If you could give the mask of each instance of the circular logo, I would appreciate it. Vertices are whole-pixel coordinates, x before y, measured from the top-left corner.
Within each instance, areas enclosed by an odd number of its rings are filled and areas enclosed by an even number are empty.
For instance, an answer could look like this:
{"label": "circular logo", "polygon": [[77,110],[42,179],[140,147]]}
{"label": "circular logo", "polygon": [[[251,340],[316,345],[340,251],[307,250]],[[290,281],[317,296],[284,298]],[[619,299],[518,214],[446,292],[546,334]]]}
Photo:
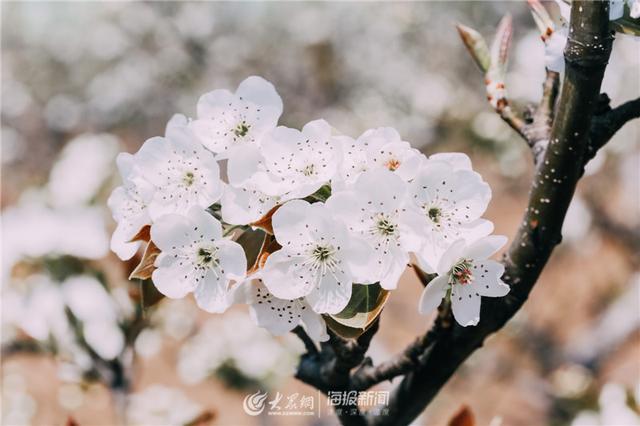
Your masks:
{"label": "circular logo", "polygon": [[246,413],[251,416],[257,416],[262,413],[265,407],[265,402],[267,397],[267,393],[261,394],[259,390],[256,393],[247,395],[244,399],[243,404],[243,408]]}

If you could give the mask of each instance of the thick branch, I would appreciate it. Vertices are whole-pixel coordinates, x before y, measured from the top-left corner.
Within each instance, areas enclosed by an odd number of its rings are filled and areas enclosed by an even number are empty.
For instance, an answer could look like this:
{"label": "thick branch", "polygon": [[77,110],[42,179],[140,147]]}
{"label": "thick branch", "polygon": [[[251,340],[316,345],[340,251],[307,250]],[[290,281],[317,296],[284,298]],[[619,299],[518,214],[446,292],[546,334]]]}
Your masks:
{"label": "thick branch", "polygon": [[597,151],[609,141],[617,131],[623,127],[627,122],[640,117],[640,98],[625,103],[594,117],[590,131],[589,142],[585,158],[585,164],[596,155]]}
{"label": "thick branch", "polygon": [[531,189],[528,206],[521,226],[508,251],[505,261],[506,271],[503,278],[511,287],[511,293],[502,299],[483,299],[480,323],[475,327],[462,327],[455,324],[438,338],[426,356],[424,364],[407,375],[391,395],[388,416],[370,417],[370,423],[378,425],[397,425],[408,424],[419,415],[461,364],[473,351],[482,345],[485,338],[502,327],[513,316],[526,300],[556,244],[560,242],[562,224],[581,172],[588,136],[603,75],[611,50],[612,38],[608,29],[608,2],[598,2],[573,0],[572,4],[570,37],[565,50],[566,71],[556,118],[553,124],[550,141],[543,160],[537,169]]}

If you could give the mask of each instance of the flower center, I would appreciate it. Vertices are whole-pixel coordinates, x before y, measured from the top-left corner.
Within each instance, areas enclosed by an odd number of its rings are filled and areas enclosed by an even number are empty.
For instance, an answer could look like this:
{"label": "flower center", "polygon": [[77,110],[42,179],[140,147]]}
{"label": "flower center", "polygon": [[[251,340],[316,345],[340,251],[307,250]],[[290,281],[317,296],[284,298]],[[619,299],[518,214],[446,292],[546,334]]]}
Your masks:
{"label": "flower center", "polygon": [[400,161],[394,158],[390,158],[385,164],[385,166],[388,170],[393,171],[395,171],[400,165],[401,164]]}
{"label": "flower center", "polygon": [[183,182],[184,182],[186,186],[190,186],[194,183],[195,179],[194,173],[190,171],[189,171],[187,172],[186,172],[183,178]]}
{"label": "flower center", "polygon": [[308,265],[314,270],[320,270],[323,275],[328,271],[334,271],[338,263],[335,257],[337,250],[331,245],[316,245],[309,253],[308,259],[304,261],[303,264]]}
{"label": "flower center", "polygon": [[244,121],[240,123],[239,123],[233,131],[236,136],[239,137],[245,137],[248,132],[250,128]]}
{"label": "flower center", "polygon": [[390,220],[390,218],[382,216],[376,221],[375,228],[378,233],[386,237],[391,236],[395,234],[397,230],[397,225]]}
{"label": "flower center", "polygon": [[442,215],[442,211],[440,208],[436,207],[432,207],[428,209],[427,214],[430,220],[435,223],[438,224],[440,221]]}
{"label": "flower center", "polygon": [[468,284],[472,282],[474,278],[471,271],[472,266],[472,261],[467,259],[462,259],[457,263],[453,266],[450,272],[449,284],[459,284],[463,285]]}
{"label": "flower center", "polygon": [[199,265],[204,268],[213,267],[218,266],[217,247],[200,247],[197,251],[197,260]]}
{"label": "flower center", "polygon": [[315,174],[315,165],[313,164],[309,164],[302,169],[302,174],[307,177],[311,176],[311,175]]}

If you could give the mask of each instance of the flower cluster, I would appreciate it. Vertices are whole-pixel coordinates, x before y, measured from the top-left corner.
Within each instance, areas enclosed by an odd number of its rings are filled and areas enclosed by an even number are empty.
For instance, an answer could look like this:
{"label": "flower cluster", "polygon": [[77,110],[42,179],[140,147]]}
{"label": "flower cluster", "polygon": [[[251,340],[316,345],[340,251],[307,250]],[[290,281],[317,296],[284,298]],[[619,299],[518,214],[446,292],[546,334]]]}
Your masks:
{"label": "flower cluster", "polygon": [[[427,157],[412,147],[392,128],[370,129],[357,138],[340,135],[324,120],[311,121],[299,130],[278,125],[283,103],[272,84],[255,75],[244,80],[235,92],[216,90],[200,97],[195,120],[177,115],[168,124],[165,136],[148,139],[136,154],[119,154],[118,164],[124,183],[114,191],[108,203],[118,224],[112,240],[112,249],[123,259],[131,258],[147,235],[159,251],[151,278],[158,290],[170,298],[181,298],[193,291],[198,306],[209,312],[222,312],[235,303],[247,303],[256,322],[276,334],[283,334],[302,324],[315,340],[327,339],[324,315],[337,315],[349,305],[354,284],[379,284],[384,290],[394,290],[413,254],[420,269],[438,276],[426,287],[418,309],[425,314],[436,308],[444,297],[450,297],[455,318],[463,327],[478,323],[481,296],[502,297],[510,290],[500,279],[504,268],[490,258],[505,242],[504,237],[490,236],[494,225],[482,217],[491,198],[491,189],[473,169],[468,156],[458,153],[437,154]],[[234,230],[263,229],[267,236],[255,265],[249,265],[242,245],[230,238]]]}

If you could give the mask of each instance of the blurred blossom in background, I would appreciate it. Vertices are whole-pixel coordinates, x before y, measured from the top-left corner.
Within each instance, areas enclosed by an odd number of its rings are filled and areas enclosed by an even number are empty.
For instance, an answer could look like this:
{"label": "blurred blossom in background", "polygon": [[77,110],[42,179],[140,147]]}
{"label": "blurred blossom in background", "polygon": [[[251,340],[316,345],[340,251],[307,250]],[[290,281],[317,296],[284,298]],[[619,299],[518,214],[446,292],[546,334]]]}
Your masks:
{"label": "blurred blossom in background", "polygon": [[[511,100],[520,108],[538,100],[544,75],[544,49],[525,2],[339,3],[4,3],[2,9],[2,424],[61,424],[71,418],[81,424],[176,424],[200,420],[223,424],[260,424],[266,420],[245,416],[241,400],[256,389],[313,393],[291,377],[302,345],[290,335],[277,339],[254,325],[241,307],[222,317],[198,311],[192,300],[166,300],[150,310],[141,310],[141,284],[127,280],[133,264],[120,263],[107,248],[114,225],[104,204],[116,184],[115,155],[121,151],[135,152],[146,139],[163,133],[166,122],[177,111],[193,117],[198,96],[215,88],[233,88],[248,75],[261,75],[274,83],[286,104],[282,123],[295,128],[322,116],[344,135],[357,136],[370,127],[393,126],[407,140],[426,153],[442,150],[467,152],[495,193],[488,214],[502,234],[514,233],[521,216],[532,168],[528,149],[486,104],[481,75],[465,51],[453,25],[458,22],[472,25],[490,39],[502,14],[513,13],[515,33],[507,81]],[[563,227],[564,239],[522,312],[463,366],[417,423],[443,424],[462,403],[469,404],[480,423],[576,425],[639,424],[640,332],[638,233],[640,226],[640,128],[637,120],[624,127],[589,166]],[[384,310],[384,324],[371,349],[377,362],[399,350],[427,325],[412,308],[421,288],[409,273]],[[640,94],[638,43],[618,35],[602,89],[616,105]],[[332,419],[272,418],[269,424],[331,424]]]}

